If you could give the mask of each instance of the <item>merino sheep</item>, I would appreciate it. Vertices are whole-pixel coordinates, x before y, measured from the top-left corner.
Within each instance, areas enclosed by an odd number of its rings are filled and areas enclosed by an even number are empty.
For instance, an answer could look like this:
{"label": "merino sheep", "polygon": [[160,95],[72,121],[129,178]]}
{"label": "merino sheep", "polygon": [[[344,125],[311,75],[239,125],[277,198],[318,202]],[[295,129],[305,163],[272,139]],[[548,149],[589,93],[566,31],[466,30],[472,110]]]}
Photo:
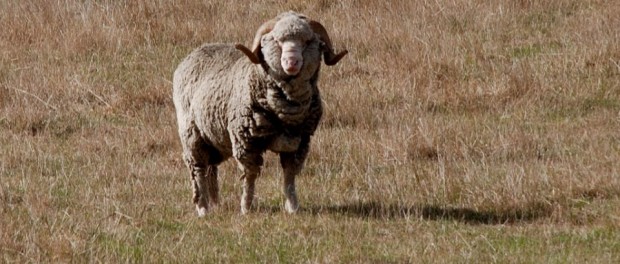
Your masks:
{"label": "merino sheep", "polygon": [[243,190],[241,201],[241,214],[247,213],[252,203],[256,181],[263,163],[262,155],[267,149],[279,154],[284,177],[285,210],[290,213],[297,212],[298,204],[295,189],[295,178],[302,168],[308,153],[311,137],[316,129],[322,114],[322,104],[317,84],[322,56],[326,65],[335,65],[348,51],[335,53],[325,28],[319,23],[300,14],[290,11],[281,14],[260,26],[255,35],[251,50],[240,44],[206,44],[190,53],[180,64],[174,73],[173,82],[173,98],[177,116],[178,129],[183,149],[183,158],[190,172],[193,189],[193,201],[199,216],[204,216],[210,207],[218,204],[218,193],[217,166],[232,155],[242,172]]}

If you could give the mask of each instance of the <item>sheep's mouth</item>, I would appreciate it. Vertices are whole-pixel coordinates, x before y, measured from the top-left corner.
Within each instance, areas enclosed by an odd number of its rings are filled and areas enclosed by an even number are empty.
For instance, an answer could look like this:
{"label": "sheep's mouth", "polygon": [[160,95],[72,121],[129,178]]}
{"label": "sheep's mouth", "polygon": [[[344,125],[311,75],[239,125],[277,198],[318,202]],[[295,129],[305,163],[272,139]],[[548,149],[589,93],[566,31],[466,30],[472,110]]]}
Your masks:
{"label": "sheep's mouth", "polygon": [[301,70],[301,68],[299,67],[286,67],[288,68],[284,68],[284,72],[289,76],[297,76]]}
{"label": "sheep's mouth", "polygon": [[284,57],[284,55],[281,60],[281,66],[284,73],[290,76],[294,76],[300,73],[301,70],[303,66],[303,59],[292,56],[288,56]]}

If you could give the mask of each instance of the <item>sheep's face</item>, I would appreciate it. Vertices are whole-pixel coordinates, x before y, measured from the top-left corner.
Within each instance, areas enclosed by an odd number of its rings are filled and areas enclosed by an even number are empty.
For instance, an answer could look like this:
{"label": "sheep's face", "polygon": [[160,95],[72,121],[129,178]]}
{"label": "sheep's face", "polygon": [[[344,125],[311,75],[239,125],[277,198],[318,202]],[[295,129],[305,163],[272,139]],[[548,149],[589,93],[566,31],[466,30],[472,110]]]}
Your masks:
{"label": "sheep's face", "polygon": [[277,40],[282,52],[281,53],[280,63],[285,73],[291,76],[297,75],[301,69],[303,65],[303,55],[302,53],[305,48],[305,43],[295,40]]}
{"label": "sheep's face", "polygon": [[305,18],[295,15],[289,15],[281,18],[275,25],[273,29],[270,33],[264,35],[261,40],[262,51],[265,61],[274,72],[285,77],[302,76],[314,74],[320,63],[320,41],[312,30]]}
{"label": "sheep's face", "polygon": [[317,74],[322,54],[326,65],[332,66],[339,62],[348,52],[347,50],[335,53],[327,32],[322,24],[303,15],[290,11],[280,14],[275,18],[264,23],[259,27],[255,35],[251,49],[236,43],[235,48],[243,52],[252,63],[257,64],[266,63],[269,68],[269,74],[282,79],[301,78],[306,80]]}

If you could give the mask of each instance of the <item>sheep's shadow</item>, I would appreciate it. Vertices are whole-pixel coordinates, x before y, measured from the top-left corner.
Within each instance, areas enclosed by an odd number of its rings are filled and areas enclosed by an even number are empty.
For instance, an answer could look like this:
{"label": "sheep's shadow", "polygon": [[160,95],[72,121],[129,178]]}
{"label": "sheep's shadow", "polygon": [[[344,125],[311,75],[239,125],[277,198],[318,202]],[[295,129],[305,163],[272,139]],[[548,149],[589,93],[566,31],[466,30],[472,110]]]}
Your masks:
{"label": "sheep's shadow", "polygon": [[551,206],[543,203],[536,203],[530,204],[516,208],[508,208],[493,210],[478,210],[467,208],[460,208],[432,205],[420,205],[408,206],[396,204],[385,204],[378,202],[363,202],[359,201],[348,204],[340,205],[310,207],[302,208],[300,213],[306,213],[315,215],[326,214],[338,214],[348,216],[364,218],[389,219],[404,218],[419,218],[429,220],[451,220],[471,224],[483,224],[490,225],[529,222],[542,218],[551,216],[552,210]]}

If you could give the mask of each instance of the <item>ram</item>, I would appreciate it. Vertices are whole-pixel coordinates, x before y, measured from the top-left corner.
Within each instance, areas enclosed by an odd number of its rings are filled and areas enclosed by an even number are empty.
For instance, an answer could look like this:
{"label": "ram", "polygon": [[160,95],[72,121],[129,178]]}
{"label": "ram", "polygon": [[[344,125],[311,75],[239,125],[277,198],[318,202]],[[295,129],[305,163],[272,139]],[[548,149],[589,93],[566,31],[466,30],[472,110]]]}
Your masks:
{"label": "ram", "polygon": [[255,35],[251,49],[239,44],[206,44],[190,53],[179,65],[173,75],[173,98],[177,116],[178,130],[183,149],[183,159],[190,172],[193,189],[193,201],[199,216],[204,216],[210,207],[218,204],[218,165],[233,156],[242,172],[243,190],[241,201],[241,213],[246,214],[252,205],[256,180],[263,164],[262,154],[268,150],[279,153],[284,178],[285,210],[293,214],[299,207],[295,189],[295,178],[302,168],[308,153],[311,138],[317,127],[322,114],[322,103],[317,85],[321,60],[327,65],[335,65],[348,51],[335,53],[326,30],[321,24],[302,15],[290,11],[281,14],[260,26]]}

